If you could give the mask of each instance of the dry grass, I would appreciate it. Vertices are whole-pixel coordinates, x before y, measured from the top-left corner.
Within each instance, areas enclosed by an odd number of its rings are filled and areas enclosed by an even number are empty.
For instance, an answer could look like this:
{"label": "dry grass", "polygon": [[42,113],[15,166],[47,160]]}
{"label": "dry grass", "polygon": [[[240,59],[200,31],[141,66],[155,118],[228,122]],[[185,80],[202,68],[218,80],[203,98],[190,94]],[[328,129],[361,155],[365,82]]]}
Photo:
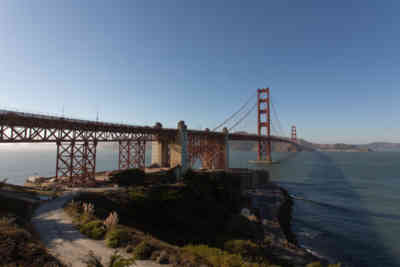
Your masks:
{"label": "dry grass", "polygon": [[29,222],[32,211],[32,204],[19,200],[2,197],[0,195],[0,202],[8,204],[0,206],[0,257],[2,265],[0,266],[30,266],[34,267],[51,266],[62,266],[57,259],[48,254],[46,250],[36,237]]}

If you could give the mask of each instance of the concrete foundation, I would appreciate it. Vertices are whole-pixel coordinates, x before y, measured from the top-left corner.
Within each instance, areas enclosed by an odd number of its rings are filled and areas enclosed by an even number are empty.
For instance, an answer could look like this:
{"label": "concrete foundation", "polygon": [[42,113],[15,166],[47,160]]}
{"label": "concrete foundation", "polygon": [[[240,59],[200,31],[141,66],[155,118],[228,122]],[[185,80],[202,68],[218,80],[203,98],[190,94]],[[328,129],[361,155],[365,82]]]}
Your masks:
{"label": "concrete foundation", "polygon": [[167,141],[153,141],[152,144],[152,154],[151,165],[155,164],[161,167],[170,167],[169,156],[169,145]]}
{"label": "concrete foundation", "polygon": [[173,168],[179,165],[181,166],[182,173],[183,172],[184,172],[189,168],[188,153],[188,143],[187,128],[184,122],[180,121],[178,124],[178,129],[179,131],[174,143],[170,145],[170,162],[171,168]]}

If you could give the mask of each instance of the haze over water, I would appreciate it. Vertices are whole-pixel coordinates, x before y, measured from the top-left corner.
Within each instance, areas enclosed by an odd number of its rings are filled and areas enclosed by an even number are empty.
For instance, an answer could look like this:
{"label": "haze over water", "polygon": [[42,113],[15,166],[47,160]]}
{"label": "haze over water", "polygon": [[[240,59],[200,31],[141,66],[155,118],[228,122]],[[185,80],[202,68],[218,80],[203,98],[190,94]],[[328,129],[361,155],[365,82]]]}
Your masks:
{"label": "haze over water", "polygon": [[[317,153],[304,152],[300,153],[280,153],[274,154],[274,158],[284,158],[281,164],[276,165],[262,166],[270,171],[272,179],[288,190],[290,194],[296,197],[293,218],[293,228],[301,244],[324,256],[335,259],[351,266],[400,266],[400,214],[399,204],[400,181],[399,177],[400,169],[398,162],[400,154],[396,152],[362,153]],[[33,175],[54,176],[55,170],[56,151],[52,150],[39,150],[35,151],[23,150],[12,150],[0,152],[0,177],[7,177],[12,184],[23,184],[28,176]],[[97,171],[117,169],[118,155],[116,146],[108,149],[99,149],[97,157]],[[246,162],[256,157],[256,152],[231,151],[231,167],[253,167]],[[150,162],[150,153],[147,153],[147,162]]]}

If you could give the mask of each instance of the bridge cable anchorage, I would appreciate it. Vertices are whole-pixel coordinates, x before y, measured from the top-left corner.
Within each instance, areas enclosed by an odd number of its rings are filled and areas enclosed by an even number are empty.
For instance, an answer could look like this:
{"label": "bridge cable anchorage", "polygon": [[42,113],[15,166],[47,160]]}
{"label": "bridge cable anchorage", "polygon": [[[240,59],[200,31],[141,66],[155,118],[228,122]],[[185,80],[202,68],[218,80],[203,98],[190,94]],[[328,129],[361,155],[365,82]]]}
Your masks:
{"label": "bridge cable anchorage", "polygon": [[212,130],[212,131],[216,131],[217,130],[223,126],[230,121],[244,109],[251,101],[255,95],[256,94],[252,94],[248,100],[235,112],[225,120]]}
{"label": "bridge cable anchorage", "polygon": [[228,129],[229,132],[237,126],[252,113],[255,109],[257,107],[257,103],[256,103],[243,115],[245,116],[243,116],[232,126]]}

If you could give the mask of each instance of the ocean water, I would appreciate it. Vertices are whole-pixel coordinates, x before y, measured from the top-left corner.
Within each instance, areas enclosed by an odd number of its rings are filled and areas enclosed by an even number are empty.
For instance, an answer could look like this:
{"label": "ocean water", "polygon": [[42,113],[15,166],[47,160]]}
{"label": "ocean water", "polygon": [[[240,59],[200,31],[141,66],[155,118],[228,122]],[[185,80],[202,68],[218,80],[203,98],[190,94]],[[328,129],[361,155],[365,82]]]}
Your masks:
{"label": "ocean water", "polygon": [[[325,257],[342,262],[344,266],[384,266],[389,267],[400,266],[400,166],[399,162],[400,154],[395,152],[381,153],[342,153],[338,152],[322,153],[301,152],[290,154],[276,154],[274,158],[281,158],[282,162],[278,165],[258,166],[269,170],[273,180],[285,188],[296,198],[294,202],[293,229],[297,236],[301,245]],[[243,152],[232,158],[234,162],[244,167],[247,158],[256,157],[254,152]]]}
{"label": "ocean water", "polygon": [[[311,152],[291,153],[274,153],[273,158],[282,160],[280,164],[268,165],[249,165],[247,161],[256,158],[256,152],[245,152],[231,151],[230,162],[230,167],[241,167],[262,168],[270,170],[272,179],[287,189],[291,195],[296,198],[294,202],[293,229],[297,236],[301,245],[325,257],[344,263],[344,266],[400,266],[400,166],[399,162],[400,154],[395,152],[381,153],[342,153],[338,152],[324,153]],[[23,184],[28,176],[34,175],[55,176],[56,151],[54,145],[45,150],[13,149],[0,149],[0,178],[8,178],[10,183]],[[118,163],[118,151],[116,146],[109,146],[105,148],[99,147],[97,157],[97,171],[117,169]],[[150,162],[150,152],[145,161]]]}

